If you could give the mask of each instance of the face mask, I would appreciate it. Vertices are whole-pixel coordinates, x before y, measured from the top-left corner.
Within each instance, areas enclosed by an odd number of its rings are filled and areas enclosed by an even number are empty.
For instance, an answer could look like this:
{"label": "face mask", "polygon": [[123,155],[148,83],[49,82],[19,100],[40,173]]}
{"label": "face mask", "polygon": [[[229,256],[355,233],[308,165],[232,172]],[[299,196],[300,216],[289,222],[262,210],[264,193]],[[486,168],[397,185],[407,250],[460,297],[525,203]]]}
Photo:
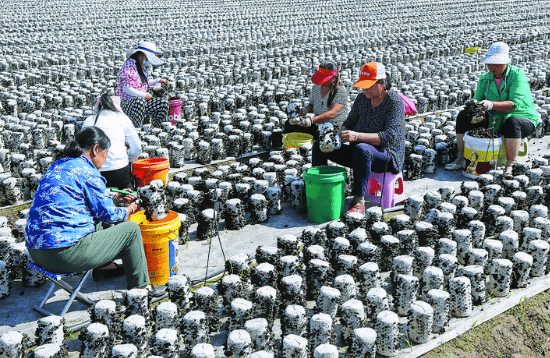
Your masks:
{"label": "face mask", "polygon": [[150,61],[146,60],[143,62],[143,67],[149,67],[151,65]]}

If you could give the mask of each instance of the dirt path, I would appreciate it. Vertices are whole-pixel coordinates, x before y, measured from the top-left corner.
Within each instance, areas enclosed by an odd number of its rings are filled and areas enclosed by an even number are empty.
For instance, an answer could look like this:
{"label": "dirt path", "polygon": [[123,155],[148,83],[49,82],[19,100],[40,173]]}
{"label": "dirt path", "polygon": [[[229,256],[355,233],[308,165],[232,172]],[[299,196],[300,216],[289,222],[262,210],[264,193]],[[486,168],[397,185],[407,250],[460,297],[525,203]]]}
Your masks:
{"label": "dirt path", "polygon": [[444,357],[463,358],[483,357],[488,358],[498,357],[507,358],[537,358],[550,356],[550,290],[524,300],[518,305],[506,312],[486,322],[455,339],[444,344],[421,357],[425,358],[440,358]]}

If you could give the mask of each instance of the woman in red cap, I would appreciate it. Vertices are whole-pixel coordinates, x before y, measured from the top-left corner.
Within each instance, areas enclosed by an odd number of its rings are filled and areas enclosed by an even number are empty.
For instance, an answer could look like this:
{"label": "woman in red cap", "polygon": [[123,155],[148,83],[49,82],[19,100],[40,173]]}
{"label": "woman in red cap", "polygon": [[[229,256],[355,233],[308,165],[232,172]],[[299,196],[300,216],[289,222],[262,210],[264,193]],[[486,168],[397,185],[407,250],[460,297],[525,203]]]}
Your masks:
{"label": "woman in red cap", "polygon": [[317,129],[318,124],[325,122],[329,122],[333,124],[335,128],[339,128],[346,118],[349,112],[349,95],[346,89],[341,82],[337,63],[330,60],[325,60],[320,64],[319,69],[311,78],[313,85],[309,99],[309,103],[304,111],[307,113],[313,113],[314,117],[302,119],[298,125],[290,125],[287,120],[285,127],[285,132],[297,132],[313,134],[314,138],[318,136]]}
{"label": "woman in red cap", "polygon": [[325,153],[320,150],[318,140],[314,144],[312,161],[314,166],[327,165],[327,159],[344,166],[353,168],[354,182],[353,192],[354,196],[348,211],[364,213],[365,207],[364,200],[371,171],[380,173],[390,171],[397,174],[402,170],[405,154],[405,118],[403,101],[397,92],[390,89],[391,85],[386,76],[384,65],[372,61],[363,67],[359,79],[353,87],[362,88],[362,93],[358,95],[346,120],[341,126],[339,135],[343,143],[350,143],[331,152]]}

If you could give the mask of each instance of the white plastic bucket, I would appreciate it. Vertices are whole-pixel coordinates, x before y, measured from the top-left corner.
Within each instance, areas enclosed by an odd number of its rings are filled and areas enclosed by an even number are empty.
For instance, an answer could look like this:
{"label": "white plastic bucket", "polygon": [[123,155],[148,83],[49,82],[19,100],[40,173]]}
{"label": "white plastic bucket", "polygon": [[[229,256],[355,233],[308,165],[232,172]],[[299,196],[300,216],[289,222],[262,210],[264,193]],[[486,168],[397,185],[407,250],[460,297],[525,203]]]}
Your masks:
{"label": "white plastic bucket", "polygon": [[492,139],[486,138],[478,138],[470,136],[467,131],[464,136],[464,140],[465,146],[464,151],[463,174],[466,177],[476,179],[479,175],[487,173],[494,168],[497,162],[499,153],[502,143],[502,138],[500,135]]}
{"label": "white plastic bucket", "polygon": [[[521,141],[519,153],[518,154],[516,160],[519,163],[525,163],[529,160],[528,153],[528,138],[523,138]],[[498,163],[501,164],[505,165],[507,160],[506,158],[506,154],[505,143],[503,142],[501,146],[501,149],[499,154]]]}

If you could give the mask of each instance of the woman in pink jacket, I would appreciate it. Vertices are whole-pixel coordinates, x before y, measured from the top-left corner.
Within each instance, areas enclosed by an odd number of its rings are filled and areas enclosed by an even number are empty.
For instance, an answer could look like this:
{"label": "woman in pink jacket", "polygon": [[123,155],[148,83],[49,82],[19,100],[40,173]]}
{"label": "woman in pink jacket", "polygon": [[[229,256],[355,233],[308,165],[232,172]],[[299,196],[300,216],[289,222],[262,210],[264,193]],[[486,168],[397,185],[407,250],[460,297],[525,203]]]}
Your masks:
{"label": "woman in pink jacket", "polygon": [[127,52],[128,58],[118,73],[119,80],[116,95],[121,98],[121,107],[124,112],[132,121],[135,128],[141,128],[146,113],[154,127],[158,127],[165,121],[169,110],[169,104],[168,100],[161,98],[154,98],[151,94],[147,92],[147,89],[159,83],[168,84],[167,80],[163,79],[149,80],[149,72],[145,69],[150,64],[154,66],[162,65],[163,61],[156,56],[156,47],[154,43],[148,42],[143,42]]}

